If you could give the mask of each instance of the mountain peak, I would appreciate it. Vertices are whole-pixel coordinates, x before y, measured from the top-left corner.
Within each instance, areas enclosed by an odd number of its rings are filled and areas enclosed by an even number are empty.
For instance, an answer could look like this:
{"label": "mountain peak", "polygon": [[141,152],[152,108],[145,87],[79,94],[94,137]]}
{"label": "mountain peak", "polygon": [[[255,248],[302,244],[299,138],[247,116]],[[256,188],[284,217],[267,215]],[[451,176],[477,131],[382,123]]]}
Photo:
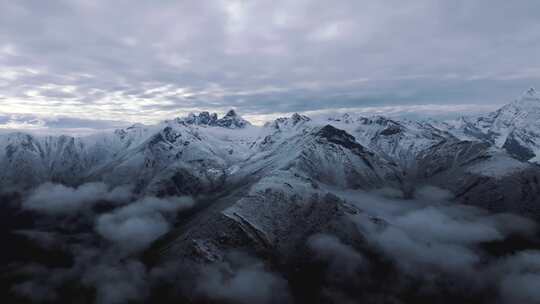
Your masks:
{"label": "mountain peak", "polygon": [[537,92],[536,92],[535,88],[532,87],[530,88],[526,91],[525,96],[535,97]]}
{"label": "mountain peak", "polygon": [[521,99],[517,101],[519,104],[523,104],[529,106],[540,106],[540,94],[539,96],[536,90],[536,89],[531,87],[522,95]]}
{"label": "mountain peak", "polygon": [[228,128],[242,128],[251,124],[239,116],[235,111],[231,109],[223,117],[218,119],[218,115],[215,113],[211,113],[207,111],[203,111],[198,114],[191,113],[186,117],[178,120],[184,123],[192,125],[199,125],[216,126]]}
{"label": "mountain peak", "polygon": [[316,132],[316,136],[323,139],[327,140],[329,142],[339,145],[348,149],[354,149],[360,152],[364,152],[364,147],[356,142],[356,138],[345,131],[337,128],[331,125],[325,125]]}
{"label": "mountain peak", "polygon": [[294,126],[300,122],[309,121],[312,120],[308,117],[304,115],[301,115],[297,113],[294,113],[291,117]]}
{"label": "mountain peak", "polygon": [[226,115],[216,121],[216,125],[219,126],[227,128],[243,128],[249,125],[250,125],[250,123],[237,114],[235,110],[231,109],[226,114]]}
{"label": "mountain peak", "polygon": [[224,117],[236,117],[238,116],[235,110],[234,109],[230,109],[226,114]]}
{"label": "mountain peak", "polygon": [[516,112],[520,112],[526,114],[532,111],[540,114],[540,96],[537,92],[536,89],[531,87],[521,95],[521,97],[508,104],[505,105],[495,112],[493,112],[498,114],[496,115],[501,115],[501,112],[509,112],[513,113]]}
{"label": "mountain peak", "polygon": [[183,121],[188,124],[201,125],[214,125],[217,120],[217,114],[215,113],[210,114],[208,111],[203,111],[198,114],[190,113]]}
{"label": "mountain peak", "polygon": [[266,127],[270,127],[276,129],[286,129],[291,128],[304,123],[312,120],[307,116],[296,113],[295,113],[290,117],[282,117],[278,118],[271,122],[266,123],[265,125]]}

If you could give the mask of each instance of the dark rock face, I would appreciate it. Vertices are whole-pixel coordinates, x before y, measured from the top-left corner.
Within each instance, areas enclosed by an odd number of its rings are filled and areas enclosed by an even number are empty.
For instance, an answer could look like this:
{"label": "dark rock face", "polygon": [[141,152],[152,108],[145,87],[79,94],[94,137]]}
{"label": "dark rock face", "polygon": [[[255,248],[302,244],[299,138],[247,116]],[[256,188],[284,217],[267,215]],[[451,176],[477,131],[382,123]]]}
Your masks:
{"label": "dark rock face", "polygon": [[344,148],[352,149],[354,148],[364,150],[364,149],[361,145],[357,143],[355,137],[349,134],[345,131],[334,127],[330,125],[326,125],[317,132],[317,136],[324,139],[329,140],[327,141],[346,147]]}
{"label": "dark rock face", "polygon": [[237,114],[234,110],[230,109],[225,116],[220,119],[216,120],[216,125],[219,126],[227,128],[243,128],[248,125],[250,123],[243,119],[239,116]]}
{"label": "dark rock face", "polygon": [[215,113],[210,114],[209,112],[205,111],[203,112],[202,112],[198,115],[192,114],[184,121],[189,124],[204,125],[215,125],[217,120],[217,114]]}
{"label": "dark rock face", "polygon": [[514,134],[512,133],[507,139],[502,148],[504,149],[511,155],[517,159],[524,161],[530,160],[531,159],[535,157],[537,155],[531,149],[526,146],[520,144],[520,143],[516,138]]}
{"label": "dark rock face", "polygon": [[399,127],[393,126],[391,126],[387,128],[380,132],[381,135],[386,136],[398,134],[402,131],[401,130]]}
{"label": "dark rock face", "polygon": [[312,120],[308,117],[304,115],[301,115],[297,113],[294,113],[291,117],[293,124],[293,125],[297,125],[299,123],[303,121],[308,121]]}
{"label": "dark rock face", "polygon": [[209,114],[211,113],[204,111],[197,115],[195,114],[191,114],[186,118],[180,121],[187,124],[198,125],[217,126],[227,128],[243,128],[251,124],[242,118],[233,110],[229,110],[226,115],[219,119],[216,113]]}
{"label": "dark rock face", "polygon": [[209,112],[206,111],[202,112],[198,115],[194,114],[191,114],[183,121],[188,124],[201,125],[216,125],[217,118],[217,114],[215,113],[210,114]]}
{"label": "dark rock face", "polygon": [[[506,159],[499,160],[500,154],[493,154],[488,143],[464,141],[446,142],[423,153],[418,156],[417,182],[429,183],[451,191],[459,202],[483,208],[495,212],[512,212],[540,220],[540,168],[536,165],[524,163],[506,156]],[[484,174],[473,169],[491,164],[495,165],[499,161],[510,161],[521,168],[514,170],[492,174]]]}
{"label": "dark rock face", "polygon": [[451,170],[463,168],[470,164],[484,160],[485,160],[491,157],[487,152],[490,146],[486,143],[467,141],[451,141],[447,142],[441,142],[440,144],[420,153],[417,157],[417,178],[421,180],[424,179],[428,179],[439,173]]}
{"label": "dark rock face", "polygon": [[453,179],[446,183],[456,194],[456,198],[462,203],[480,207],[495,212],[510,212],[530,217],[536,219],[540,219],[540,172],[532,168],[521,172],[516,172],[500,178],[481,176],[470,174],[458,179]]}

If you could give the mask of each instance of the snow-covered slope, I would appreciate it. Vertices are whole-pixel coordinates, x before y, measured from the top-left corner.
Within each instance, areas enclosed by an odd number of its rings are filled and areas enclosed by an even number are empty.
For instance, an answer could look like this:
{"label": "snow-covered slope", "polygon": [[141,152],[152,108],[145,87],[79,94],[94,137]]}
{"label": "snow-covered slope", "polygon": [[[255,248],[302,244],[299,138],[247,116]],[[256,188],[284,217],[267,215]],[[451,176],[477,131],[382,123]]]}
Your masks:
{"label": "snow-covered slope", "polygon": [[295,247],[307,237],[315,232],[338,223],[338,219],[351,211],[342,200],[328,192],[327,188],[340,189],[372,189],[387,186],[399,187],[402,181],[398,167],[361,144],[350,134],[329,124],[320,124],[303,115],[295,114],[290,117],[277,119],[263,127],[260,135],[250,147],[252,155],[239,164],[239,168],[230,178],[230,190],[220,197],[206,210],[172,233],[166,247],[158,248],[161,258],[177,259],[181,255],[187,260],[213,261],[222,259],[227,251],[241,247],[248,247],[262,255],[275,254],[286,256],[294,253]]}
{"label": "snow-covered slope", "polygon": [[461,141],[452,143],[446,143],[425,151],[418,156],[417,182],[430,184],[450,190],[454,193],[456,200],[463,203],[481,207],[490,210],[500,212],[513,212],[540,219],[540,168],[536,165],[513,158],[504,150],[484,142],[472,141]]}
{"label": "snow-covered slope", "polygon": [[354,117],[349,114],[345,114],[340,117],[329,118],[329,122],[336,127],[347,131],[356,137],[359,142],[375,151],[384,158],[393,161],[405,170],[410,170],[415,166],[416,156],[423,151],[441,143],[448,141],[456,141],[457,139],[452,135],[435,127],[428,123],[405,120],[396,120],[380,116],[372,117]]}
{"label": "snow-covered slope", "polygon": [[0,135],[0,184],[4,189],[17,188],[27,188],[48,181],[58,182],[75,185],[84,181],[88,173],[95,168],[110,161],[123,151],[138,145],[151,135],[156,127],[148,127],[138,124],[124,129],[119,129],[112,133],[97,134],[85,137],[75,137],[63,135],[59,136],[38,136],[19,132]]}
{"label": "snow-covered slope", "polygon": [[456,136],[462,139],[473,139],[486,141],[491,143],[500,148],[504,149],[514,157],[521,160],[527,160],[533,162],[540,163],[540,97],[534,89],[530,89],[519,99],[489,114],[476,117],[463,117],[456,121],[442,124],[438,127],[445,128]]}
{"label": "snow-covered slope", "polygon": [[[194,171],[195,166],[203,176],[218,176],[235,163],[247,157],[248,147],[259,130],[247,122],[231,110],[223,117],[210,122],[202,123],[200,118],[209,113],[168,121],[152,126],[138,124],[112,132],[96,134],[84,137],[60,136],[40,136],[17,132],[17,133],[0,134],[0,188],[5,191],[24,189],[49,181],[75,185],[90,180],[104,180],[112,185],[128,183],[134,185],[141,191],[145,191],[150,184],[163,182],[159,176],[174,176],[172,172],[180,170]],[[198,117],[197,122],[192,121],[192,117]]]}
{"label": "snow-covered slope", "polygon": [[250,138],[259,130],[253,130],[249,125],[241,129],[225,130],[219,126],[210,127],[205,125],[188,124],[181,120],[167,121],[154,133],[141,143],[122,151],[108,163],[93,170],[91,176],[95,179],[100,179],[112,185],[125,184],[133,184],[138,192],[150,192],[160,194],[198,194],[202,192],[214,191],[222,185],[225,178],[237,163],[245,159],[249,154],[249,148]]}
{"label": "snow-covered slope", "polygon": [[[205,262],[222,260],[228,251],[241,248],[265,257],[279,257],[279,261],[286,260],[295,254],[309,236],[322,231],[347,231],[342,218],[363,213],[337,194],[346,189],[371,189],[387,186],[401,188],[406,196],[414,196],[414,189],[407,189],[407,182],[419,185],[435,185],[452,191],[457,201],[497,211],[509,211],[540,218],[540,170],[535,165],[515,159],[502,149],[482,141],[462,141],[428,123],[404,122],[382,118],[353,118],[349,115],[329,120],[314,121],[297,113],[288,118],[280,118],[266,125],[251,146],[251,156],[239,165],[239,169],[232,177],[234,190],[218,198],[214,204],[169,235],[166,244],[155,249],[160,259]],[[364,214],[366,218],[378,225],[382,221]]]}
{"label": "snow-covered slope", "polygon": [[397,183],[399,179],[399,171],[395,164],[386,160],[362,145],[350,134],[329,124],[321,125],[314,124],[306,117],[295,114],[291,117],[279,119],[265,127],[265,136],[261,136],[252,146],[253,153],[251,157],[242,164],[239,174],[261,176],[277,170],[283,170],[295,172],[309,177],[320,182],[342,187],[362,188],[366,189],[381,186],[387,183]]}

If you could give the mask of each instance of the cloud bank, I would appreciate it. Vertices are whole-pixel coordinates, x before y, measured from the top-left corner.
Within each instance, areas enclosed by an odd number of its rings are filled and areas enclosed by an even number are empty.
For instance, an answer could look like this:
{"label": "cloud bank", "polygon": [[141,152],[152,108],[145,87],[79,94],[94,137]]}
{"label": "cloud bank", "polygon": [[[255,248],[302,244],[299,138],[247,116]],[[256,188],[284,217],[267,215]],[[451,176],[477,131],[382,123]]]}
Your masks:
{"label": "cloud bank", "polygon": [[240,252],[232,252],[223,263],[215,263],[203,268],[202,274],[198,279],[197,290],[202,296],[212,300],[223,301],[235,303],[258,303],[262,304],[277,303],[286,303],[290,300],[286,281],[279,275],[268,270],[263,262]]}
{"label": "cloud bank", "polygon": [[[494,214],[478,208],[456,204],[448,191],[432,187],[422,187],[416,190],[413,198],[405,199],[397,189],[380,189],[369,193],[358,191],[334,191],[353,212],[348,212],[334,224],[321,226],[321,230],[307,236],[295,251],[301,260],[279,257],[255,257],[242,252],[227,252],[209,263],[187,259],[169,260],[164,264],[151,266],[142,262],[142,254],[156,240],[170,230],[178,212],[193,206],[194,202],[186,197],[137,197],[126,203],[125,190],[110,190],[99,183],[90,183],[73,188],[51,184],[43,185],[34,191],[25,202],[37,203],[36,197],[52,199],[67,197],[53,204],[41,200],[42,209],[31,209],[36,212],[33,229],[17,231],[19,235],[26,237],[48,254],[53,250],[61,250],[71,262],[67,265],[55,266],[37,263],[26,263],[17,268],[16,275],[23,278],[11,287],[13,292],[37,302],[62,300],[69,288],[95,295],[97,303],[127,303],[159,299],[165,289],[169,298],[208,302],[261,303],[286,303],[308,299],[326,300],[330,302],[353,303],[360,299],[368,303],[436,300],[443,303],[495,301],[499,303],[539,303],[538,282],[540,278],[540,247],[537,224],[528,219],[511,214]],[[121,197],[120,202],[106,202],[107,208],[86,212],[93,205],[92,194],[100,198]],[[70,211],[58,213],[60,207]]]}
{"label": "cloud bank", "polygon": [[[461,1],[361,1],[345,0],[331,3],[313,0],[296,2],[281,1],[186,1],[180,2],[100,1],[64,1],[47,5],[31,1],[3,1],[0,5],[0,103],[3,114],[54,116],[62,115],[83,128],[118,120],[149,123],[202,109],[223,112],[233,107],[257,120],[274,113],[352,109],[383,106],[398,109],[411,105],[460,106],[471,104],[482,107],[506,103],[540,81],[539,57],[540,39],[536,12],[540,9],[538,1],[524,0],[517,3],[500,0]],[[95,121],[96,117],[109,121]]]}
{"label": "cloud bank", "polygon": [[146,197],[116,210],[111,213],[101,215],[96,222],[96,230],[101,236],[128,251],[137,251],[145,248],[155,240],[170,230],[170,225],[167,217],[173,215],[180,210],[190,208],[193,204],[193,199],[185,197],[158,198],[152,197]]}
{"label": "cloud bank", "polygon": [[[347,191],[339,195],[364,212],[349,216],[348,220],[356,226],[358,235],[354,236],[348,235],[317,234],[308,239],[307,246],[316,253],[318,259],[323,258],[327,264],[326,279],[327,285],[325,293],[330,299],[344,301],[361,295],[368,301],[377,301],[382,294],[399,299],[412,290],[417,299],[436,299],[445,294],[446,299],[440,299],[443,303],[461,300],[495,299],[504,303],[534,303],[540,300],[536,284],[540,271],[538,265],[540,258],[537,224],[531,220],[511,214],[493,214],[481,209],[452,202],[445,190],[430,187],[417,189],[415,199],[404,200],[393,190],[381,190],[370,193]],[[516,239],[529,241],[528,245],[516,245]],[[339,275],[348,274],[348,280],[335,280]],[[381,288],[381,278],[388,281],[388,288]],[[342,239],[351,242],[351,238],[357,242],[345,245]],[[493,251],[496,246],[501,251]]]}
{"label": "cloud bank", "polygon": [[[27,198],[22,201],[21,208],[35,212],[32,216],[33,225],[31,229],[19,230],[15,233],[32,242],[37,247],[23,248],[31,254],[45,257],[35,262],[23,263],[14,268],[15,275],[20,278],[11,287],[12,292],[37,303],[46,302],[62,302],[65,296],[64,291],[74,286],[82,296],[95,295],[95,303],[111,304],[143,301],[149,294],[152,284],[147,267],[141,262],[139,254],[146,249],[157,239],[169,231],[175,221],[177,212],[192,207],[195,201],[188,197],[173,197],[159,198],[150,196],[135,198],[130,186],[122,186],[111,189],[101,182],[95,182],[73,187],[49,183],[44,184],[31,191]],[[48,265],[47,257],[60,254],[62,265]]]}
{"label": "cloud bank", "polygon": [[23,201],[22,206],[25,209],[32,210],[37,212],[46,213],[53,215],[65,215],[88,210],[96,203],[102,200],[117,203],[126,203],[131,199],[132,195],[130,186],[120,186],[109,190],[108,186],[101,182],[86,183],[74,188],[60,184],[48,183],[43,184],[31,191],[27,199]]}

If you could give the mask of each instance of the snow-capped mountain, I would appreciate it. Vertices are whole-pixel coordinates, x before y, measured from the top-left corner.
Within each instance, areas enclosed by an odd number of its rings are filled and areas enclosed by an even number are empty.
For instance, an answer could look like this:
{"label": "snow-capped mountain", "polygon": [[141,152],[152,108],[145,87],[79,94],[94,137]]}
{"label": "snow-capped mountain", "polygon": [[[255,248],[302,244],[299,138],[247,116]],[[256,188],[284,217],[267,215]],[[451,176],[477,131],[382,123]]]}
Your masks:
{"label": "snow-capped mountain", "polygon": [[170,194],[193,194],[216,190],[222,183],[229,169],[245,158],[248,153],[248,140],[252,131],[247,124],[239,130],[237,125],[233,125],[231,130],[219,125],[211,126],[186,123],[182,120],[172,120],[164,123],[139,144],[120,152],[115,155],[112,160],[101,166],[94,168],[91,172],[91,178],[105,181],[110,185],[134,184],[139,192],[148,192]]}
{"label": "snow-capped mountain", "polygon": [[486,141],[491,143],[497,147],[504,149],[514,157],[525,161],[540,162],[540,98],[535,89],[529,89],[521,98],[489,114],[476,117],[463,117],[458,120],[439,125],[461,139],[472,139]]}
{"label": "snow-capped mountain", "polygon": [[235,111],[231,109],[221,118],[218,119],[218,115],[215,113],[210,114],[209,112],[204,111],[197,115],[192,113],[185,118],[181,118],[177,119],[178,122],[182,121],[188,124],[197,125],[218,126],[228,128],[243,128],[251,125],[250,123],[239,116]]}
{"label": "snow-capped mountain", "polygon": [[[248,144],[254,131],[251,125],[232,110],[219,120],[215,114],[211,115],[206,112],[200,114],[163,122],[154,126],[135,125],[109,133],[102,133],[84,137],[60,136],[39,136],[17,132],[0,135],[0,166],[3,170],[0,174],[0,183],[3,189],[26,189],[47,181],[57,182],[74,185],[90,180],[102,180],[112,185],[121,184],[134,184],[141,193],[154,188],[158,193],[164,191],[155,184],[166,184],[163,180],[173,181],[177,171],[198,172],[203,180],[213,183],[228,167],[244,158]],[[198,180],[196,186],[188,192],[197,190],[203,182]],[[187,173],[193,180],[194,173]],[[204,120],[213,116],[216,120]],[[161,187],[169,189],[170,185]]]}
{"label": "snow-capped mountain", "polygon": [[[525,160],[534,161],[539,143],[540,100],[531,89],[523,98],[483,117],[463,118],[456,122],[416,121],[393,119],[380,116],[362,117],[349,114],[323,119],[314,119],[296,113],[289,117],[279,118],[261,127],[253,126],[232,110],[222,117],[205,112],[163,122],[153,126],[137,125],[111,132],[82,137],[60,136],[40,136],[18,133],[0,135],[0,185],[4,191],[30,188],[47,181],[76,185],[89,181],[102,181],[112,186],[129,184],[139,193],[150,193],[160,195],[190,195],[213,194],[231,190],[240,185],[255,185],[273,175],[272,184],[279,175],[287,185],[296,182],[288,179],[308,181],[315,189],[327,186],[343,189],[370,189],[384,187],[397,187],[412,197],[416,184],[434,184],[452,190],[462,202],[485,187],[484,183],[502,189],[519,175],[522,181],[496,200],[499,206],[507,205],[522,192],[534,191],[539,168]],[[538,200],[529,194],[526,204],[533,204]]]}
{"label": "snow-capped mountain", "polygon": [[380,116],[372,117],[354,117],[348,113],[340,117],[329,118],[328,121],[337,127],[347,131],[356,137],[359,142],[375,151],[384,158],[395,162],[405,170],[414,168],[416,161],[416,157],[420,152],[447,141],[455,141],[458,139],[449,133],[434,127],[428,123],[418,122],[407,120],[395,120]]}

